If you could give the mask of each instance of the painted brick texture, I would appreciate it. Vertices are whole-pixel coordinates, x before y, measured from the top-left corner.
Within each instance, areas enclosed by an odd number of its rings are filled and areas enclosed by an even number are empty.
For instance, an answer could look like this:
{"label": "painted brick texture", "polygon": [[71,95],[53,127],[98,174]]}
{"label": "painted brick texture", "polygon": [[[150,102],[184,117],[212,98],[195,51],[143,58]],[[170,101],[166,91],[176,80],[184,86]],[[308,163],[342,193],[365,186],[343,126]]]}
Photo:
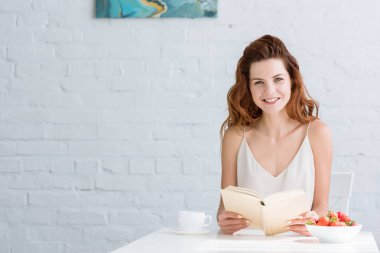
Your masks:
{"label": "painted brick texture", "polygon": [[202,210],[215,215],[219,201],[220,169],[219,127],[226,116],[226,93],[233,83],[236,63],[246,45],[263,34],[273,34],[283,39],[298,60],[309,91],[320,103],[320,117],[332,128],[334,140],[334,171],[355,171],[355,178],[350,214],[365,225],[363,229],[373,231],[379,244],[380,174],[380,101],[377,96],[380,91],[380,28],[379,2],[375,0],[356,1],[326,0],[321,1],[281,0],[219,0],[219,14],[217,19],[139,19],[111,20],[94,18],[95,1],[73,0],[0,0],[0,252],[8,253],[35,252],[47,253],[90,252],[109,252],[163,226],[175,226],[177,211],[183,209]]}

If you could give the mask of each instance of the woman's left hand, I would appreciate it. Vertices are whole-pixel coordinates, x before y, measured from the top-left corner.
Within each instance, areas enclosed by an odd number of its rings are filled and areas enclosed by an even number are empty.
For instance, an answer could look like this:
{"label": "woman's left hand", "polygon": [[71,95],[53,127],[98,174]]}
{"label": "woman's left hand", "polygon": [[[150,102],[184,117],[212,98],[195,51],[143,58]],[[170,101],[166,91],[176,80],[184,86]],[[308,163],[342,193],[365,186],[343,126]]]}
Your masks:
{"label": "woman's left hand", "polygon": [[288,221],[289,224],[287,228],[290,231],[301,234],[302,235],[308,236],[312,235],[307,231],[305,224],[307,220],[311,218],[318,219],[319,217],[319,215],[314,211],[310,211],[308,212],[302,213],[298,218],[294,219]]}

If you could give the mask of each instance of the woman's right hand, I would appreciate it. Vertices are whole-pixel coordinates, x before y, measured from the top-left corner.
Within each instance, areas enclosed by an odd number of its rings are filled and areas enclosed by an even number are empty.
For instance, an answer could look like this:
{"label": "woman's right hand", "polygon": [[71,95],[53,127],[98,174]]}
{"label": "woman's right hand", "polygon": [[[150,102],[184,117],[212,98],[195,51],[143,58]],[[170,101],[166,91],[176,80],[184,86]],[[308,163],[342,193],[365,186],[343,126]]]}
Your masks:
{"label": "woman's right hand", "polygon": [[249,226],[250,222],[249,220],[242,218],[239,214],[231,212],[223,211],[218,216],[218,222],[219,226],[223,233],[228,234],[232,234],[236,232]]}

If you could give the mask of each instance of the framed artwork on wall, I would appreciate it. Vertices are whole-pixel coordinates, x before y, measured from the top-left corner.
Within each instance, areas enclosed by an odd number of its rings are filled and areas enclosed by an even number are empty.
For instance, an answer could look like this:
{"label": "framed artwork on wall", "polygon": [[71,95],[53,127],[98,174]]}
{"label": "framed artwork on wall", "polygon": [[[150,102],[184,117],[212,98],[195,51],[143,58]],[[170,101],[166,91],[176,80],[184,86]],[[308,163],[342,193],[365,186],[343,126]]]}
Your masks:
{"label": "framed artwork on wall", "polygon": [[96,0],[96,18],[213,18],[217,17],[217,0]]}

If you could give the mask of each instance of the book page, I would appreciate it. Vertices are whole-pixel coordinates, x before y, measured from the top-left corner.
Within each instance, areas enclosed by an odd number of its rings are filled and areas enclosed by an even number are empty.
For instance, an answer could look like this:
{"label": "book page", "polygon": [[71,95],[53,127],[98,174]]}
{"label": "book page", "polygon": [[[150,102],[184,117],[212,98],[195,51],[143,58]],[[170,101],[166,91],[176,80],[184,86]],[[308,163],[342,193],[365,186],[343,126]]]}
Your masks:
{"label": "book page", "polygon": [[301,214],[308,211],[307,201],[305,193],[301,189],[299,192],[295,191],[294,194],[288,194],[279,195],[282,197],[276,198],[271,198],[268,200],[264,200],[265,205],[263,209],[264,230],[267,236],[289,231],[284,228],[288,225],[287,221],[296,218]]}
{"label": "book page", "polygon": [[255,191],[247,188],[238,187],[234,186],[229,186],[226,188],[224,188],[232,191],[234,191],[242,193],[249,195],[251,195],[260,199],[261,199],[260,195]]}
{"label": "book page", "polygon": [[222,198],[224,205],[226,211],[233,212],[239,214],[243,217],[251,221],[250,227],[253,228],[263,229],[262,222],[262,213],[260,199],[252,195],[237,191],[233,189],[229,189],[228,187],[222,190],[221,189]]}
{"label": "book page", "polygon": [[305,192],[301,189],[297,189],[295,190],[291,190],[278,192],[270,195],[264,198],[264,201],[269,201],[274,200],[274,201],[278,199],[284,198],[288,198],[294,196],[303,194]]}

